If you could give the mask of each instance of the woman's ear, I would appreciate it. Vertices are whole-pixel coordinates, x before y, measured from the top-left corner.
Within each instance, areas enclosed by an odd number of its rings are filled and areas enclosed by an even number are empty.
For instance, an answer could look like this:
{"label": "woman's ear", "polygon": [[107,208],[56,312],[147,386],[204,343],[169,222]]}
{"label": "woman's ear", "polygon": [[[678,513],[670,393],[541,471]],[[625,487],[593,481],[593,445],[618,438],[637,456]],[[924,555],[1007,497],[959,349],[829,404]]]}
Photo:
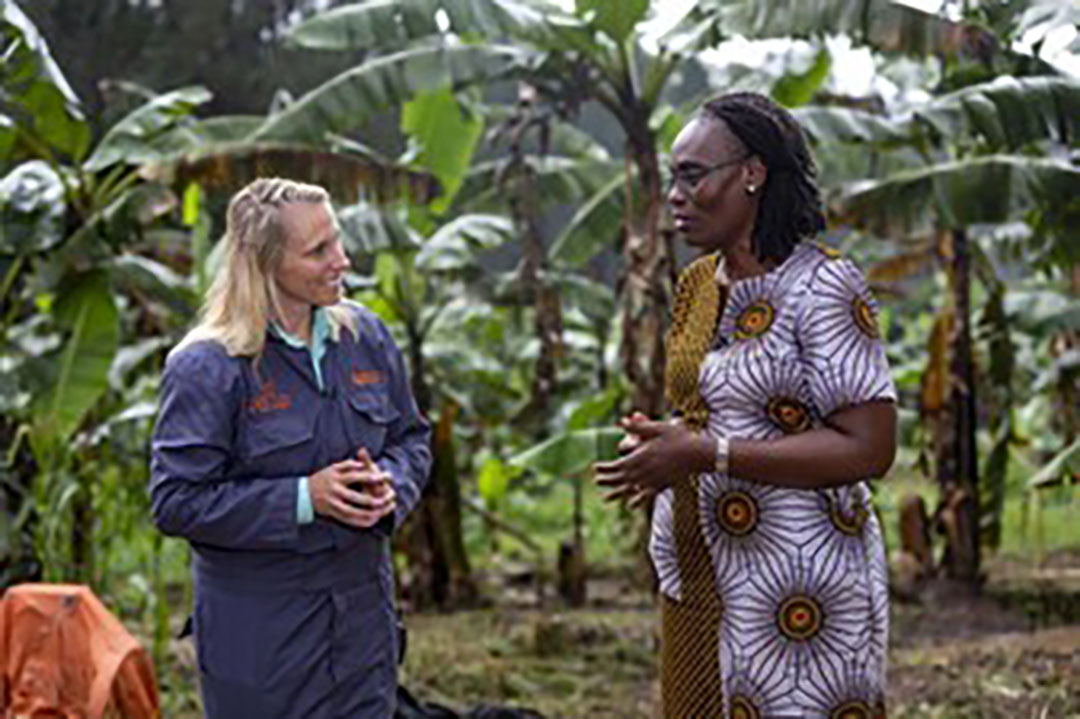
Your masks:
{"label": "woman's ear", "polygon": [[748,195],[757,195],[763,188],[767,178],[767,168],[758,155],[753,155],[743,166],[743,177],[744,189]]}

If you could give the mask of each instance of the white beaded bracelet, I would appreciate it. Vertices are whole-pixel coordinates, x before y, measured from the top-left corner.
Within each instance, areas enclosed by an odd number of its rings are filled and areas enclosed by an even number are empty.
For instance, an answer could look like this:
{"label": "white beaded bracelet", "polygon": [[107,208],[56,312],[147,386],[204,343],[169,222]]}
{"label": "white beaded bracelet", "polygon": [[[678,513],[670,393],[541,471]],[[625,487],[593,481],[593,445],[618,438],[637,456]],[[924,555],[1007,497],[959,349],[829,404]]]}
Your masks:
{"label": "white beaded bracelet", "polygon": [[723,436],[716,436],[716,450],[714,471],[719,474],[727,474],[729,462],[729,440]]}

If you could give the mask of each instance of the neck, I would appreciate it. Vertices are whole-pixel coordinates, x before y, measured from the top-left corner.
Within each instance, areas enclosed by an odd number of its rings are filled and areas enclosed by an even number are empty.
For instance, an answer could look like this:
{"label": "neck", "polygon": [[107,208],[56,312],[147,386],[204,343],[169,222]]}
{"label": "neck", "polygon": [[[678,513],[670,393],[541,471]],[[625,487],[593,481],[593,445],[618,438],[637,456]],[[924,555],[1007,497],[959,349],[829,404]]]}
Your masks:
{"label": "neck", "polygon": [[275,320],[282,330],[306,343],[310,343],[312,331],[312,306],[306,303],[299,303],[281,302],[280,313]]}
{"label": "neck", "polygon": [[731,246],[722,249],[725,260],[727,273],[732,282],[767,273],[769,268],[759,260],[753,251],[750,236],[746,235]]}

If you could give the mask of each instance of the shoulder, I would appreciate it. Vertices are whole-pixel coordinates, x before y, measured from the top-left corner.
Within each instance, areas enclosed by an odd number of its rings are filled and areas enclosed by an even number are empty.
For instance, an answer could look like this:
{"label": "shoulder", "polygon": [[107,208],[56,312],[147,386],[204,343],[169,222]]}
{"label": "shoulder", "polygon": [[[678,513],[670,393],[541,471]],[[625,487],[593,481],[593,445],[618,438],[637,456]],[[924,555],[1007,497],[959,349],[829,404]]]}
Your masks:
{"label": "shoulder", "polygon": [[230,356],[219,341],[206,339],[197,339],[190,341],[186,340],[169,353],[165,366],[165,376],[174,379],[183,379],[225,388],[231,385],[241,373],[241,365],[247,358]]}
{"label": "shoulder", "polygon": [[381,318],[362,304],[346,299],[327,309],[332,325],[336,325],[337,339],[346,339],[358,344],[370,344],[382,348],[388,343],[394,345],[393,340],[389,330]]}
{"label": "shoulder", "polygon": [[678,288],[683,289],[691,289],[699,286],[705,282],[715,282],[719,256],[716,252],[696,259],[689,264],[678,275]]}
{"label": "shoulder", "polygon": [[862,288],[866,285],[862,271],[856,262],[836,248],[817,240],[801,242],[790,259],[788,272],[793,283],[809,291],[810,299],[817,297],[824,290],[830,287]]}

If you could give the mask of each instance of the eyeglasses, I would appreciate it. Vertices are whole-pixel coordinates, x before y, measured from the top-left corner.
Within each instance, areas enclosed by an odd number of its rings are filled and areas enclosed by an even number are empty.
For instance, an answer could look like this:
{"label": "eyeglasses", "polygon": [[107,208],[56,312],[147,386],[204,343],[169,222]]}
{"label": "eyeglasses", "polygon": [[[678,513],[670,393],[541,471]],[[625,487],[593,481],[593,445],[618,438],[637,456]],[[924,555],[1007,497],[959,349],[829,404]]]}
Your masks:
{"label": "eyeglasses", "polygon": [[743,162],[748,158],[745,154],[738,157],[712,165],[701,165],[694,163],[688,163],[673,167],[669,167],[669,180],[667,188],[669,192],[677,183],[684,192],[691,193],[695,190],[700,182],[711,173],[729,166]]}

